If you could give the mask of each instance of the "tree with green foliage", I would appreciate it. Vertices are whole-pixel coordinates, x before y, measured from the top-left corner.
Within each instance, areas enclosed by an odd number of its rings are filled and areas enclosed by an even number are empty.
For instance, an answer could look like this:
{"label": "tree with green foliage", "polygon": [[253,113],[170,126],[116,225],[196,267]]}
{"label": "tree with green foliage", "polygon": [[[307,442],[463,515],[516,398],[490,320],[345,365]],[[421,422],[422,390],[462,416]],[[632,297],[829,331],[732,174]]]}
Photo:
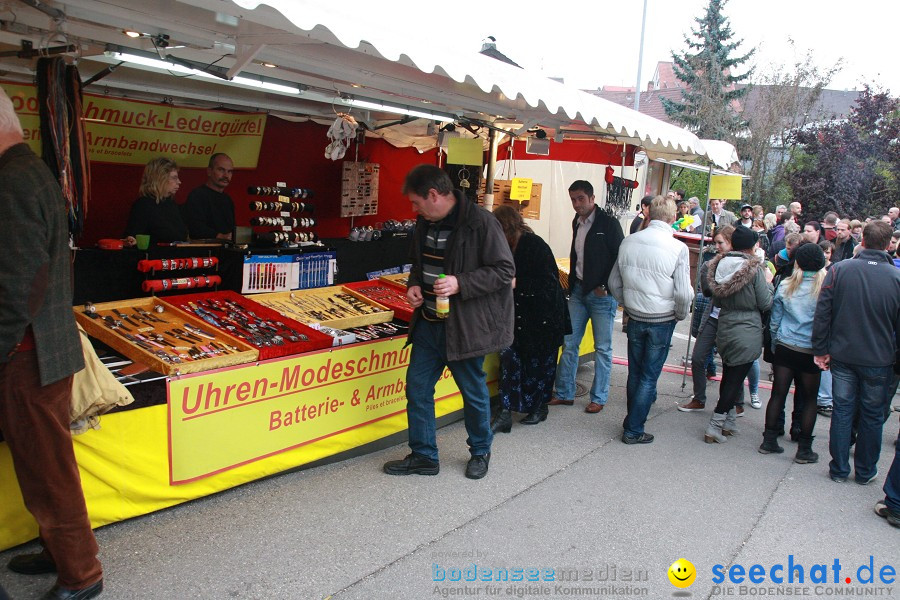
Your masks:
{"label": "tree with green foliage", "polygon": [[680,168],[672,166],[669,189],[679,189],[685,191],[685,199],[692,197],[696,197],[700,200],[701,206],[705,211],[709,179],[708,172],[695,170],[682,167]]}
{"label": "tree with green foliage", "polygon": [[752,74],[752,69],[738,76],[733,73],[754,54],[755,49],[741,56],[732,56],[743,41],[732,41],[733,33],[727,19],[721,11],[728,0],[709,0],[705,15],[695,19],[699,27],[692,29],[692,35],[684,37],[688,47],[683,54],[672,53],[675,77],[685,84],[680,102],[661,99],[667,116],[682,124],[701,138],[733,141],[737,133],[746,127],[741,115],[740,101],[749,91],[749,86],[737,87],[740,83],[747,82]]}
{"label": "tree with green foliage", "polygon": [[892,97],[889,91],[874,91],[866,85],[861,93],[847,120],[825,122],[816,126],[799,128],[793,132],[796,144],[787,178],[795,200],[802,204],[807,215],[820,215],[829,210],[834,210],[842,216],[861,218],[886,214],[888,207],[896,206],[900,193],[900,100]]}

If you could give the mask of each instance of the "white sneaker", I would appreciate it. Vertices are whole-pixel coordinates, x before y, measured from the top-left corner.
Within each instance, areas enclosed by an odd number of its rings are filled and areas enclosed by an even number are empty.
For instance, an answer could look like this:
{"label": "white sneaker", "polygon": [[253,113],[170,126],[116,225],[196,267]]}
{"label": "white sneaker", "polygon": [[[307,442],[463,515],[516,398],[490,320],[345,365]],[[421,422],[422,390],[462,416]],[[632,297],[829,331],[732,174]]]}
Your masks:
{"label": "white sneaker", "polygon": [[758,393],[754,393],[756,394],[751,394],[750,404],[752,408],[756,409],[760,409],[762,405]]}

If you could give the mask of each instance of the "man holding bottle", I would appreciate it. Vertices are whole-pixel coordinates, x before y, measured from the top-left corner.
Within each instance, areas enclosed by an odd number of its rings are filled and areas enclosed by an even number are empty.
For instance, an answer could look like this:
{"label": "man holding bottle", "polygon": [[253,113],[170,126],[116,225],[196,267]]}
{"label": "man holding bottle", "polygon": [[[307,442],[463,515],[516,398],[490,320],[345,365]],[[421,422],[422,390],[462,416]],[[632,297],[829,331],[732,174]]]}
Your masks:
{"label": "man holding bottle", "polygon": [[[511,283],[515,270],[513,257],[498,221],[486,210],[470,202],[456,189],[447,174],[436,166],[420,165],[408,172],[403,189],[418,215],[411,252],[411,267],[407,296],[415,311],[411,320],[408,339],[412,346],[406,381],[410,454],[405,459],[386,462],[383,470],[390,475],[436,475],[439,471],[434,404],[434,389],[445,367],[449,369],[461,393],[470,454],[465,476],[478,480],[487,474],[492,440],[490,425],[490,398],[483,369],[484,356],[512,344],[514,311]],[[438,298],[449,298],[449,311],[438,311]]]}

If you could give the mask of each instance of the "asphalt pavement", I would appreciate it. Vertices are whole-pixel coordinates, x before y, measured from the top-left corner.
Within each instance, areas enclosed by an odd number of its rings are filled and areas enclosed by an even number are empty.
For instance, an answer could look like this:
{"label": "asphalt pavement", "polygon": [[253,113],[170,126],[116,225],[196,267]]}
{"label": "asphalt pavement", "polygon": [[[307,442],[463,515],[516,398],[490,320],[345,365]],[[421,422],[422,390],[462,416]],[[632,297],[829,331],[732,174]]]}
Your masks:
{"label": "asphalt pavement", "polygon": [[[759,455],[764,412],[747,407],[740,434],[725,444],[704,444],[703,433],[711,412],[681,413],[675,407],[690,395],[690,379],[683,390],[681,374],[673,372],[686,352],[687,323],[679,324],[646,428],[657,439],[649,445],[624,445],[621,440],[627,366],[613,366],[610,402],[600,414],[586,414],[584,394],[570,407],[552,407],[547,421],[534,427],[515,424],[510,434],[496,435],[488,477],[474,482],[463,476],[468,453],[461,421],[438,430],[442,469],[437,476],[392,477],[381,472],[382,463],[408,453],[403,443],[335,463],[288,473],[97,530],[105,576],[104,598],[141,599],[221,598],[343,600],[466,598],[707,598],[862,597],[900,598],[900,531],[872,512],[893,457],[899,427],[896,412],[885,427],[878,479],[868,486],[830,481],[827,469],[829,419],[819,417],[814,448],[820,456],[819,464],[801,465],[791,461],[797,445],[785,439],[783,455]],[[25,576],[1,570],[0,581],[14,600],[37,598],[53,584],[53,575]],[[676,588],[669,576],[671,564],[683,557],[692,565],[672,572],[691,585]],[[617,322],[613,354],[627,357],[625,336]],[[579,368],[580,391],[590,388],[593,364]],[[2,565],[15,554],[37,548],[35,542],[0,554]],[[709,398],[714,404],[718,389],[710,383]],[[764,406],[770,392],[761,390]],[[763,384],[770,367],[763,365]]]}

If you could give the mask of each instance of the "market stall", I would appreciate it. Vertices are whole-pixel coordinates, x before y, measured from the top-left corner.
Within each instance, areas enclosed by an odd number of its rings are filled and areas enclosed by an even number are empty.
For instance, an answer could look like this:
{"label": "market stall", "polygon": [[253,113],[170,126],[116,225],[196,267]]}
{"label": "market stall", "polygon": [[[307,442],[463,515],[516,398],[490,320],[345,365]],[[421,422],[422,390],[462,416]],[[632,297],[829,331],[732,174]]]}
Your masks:
{"label": "market stall", "polygon": [[[64,0],[14,8],[16,31],[0,23],[0,50],[16,49],[25,35],[37,48],[54,38],[65,21],[67,41],[77,47],[78,67],[86,84],[84,106],[92,191],[75,255],[75,312],[93,335],[138,362],[150,362],[165,378],[164,401],[102,416],[100,429],[74,437],[89,513],[95,527],[133,517],[376,443],[406,430],[404,374],[409,357],[402,320],[359,323],[354,344],[333,321],[332,346],[289,320],[291,310],[264,317],[279,338],[297,344],[288,351],[270,337],[258,340],[250,325],[265,312],[223,291],[230,291],[253,303],[250,291],[290,295],[258,300],[273,311],[301,291],[364,280],[367,273],[405,263],[407,239],[403,233],[351,242],[353,229],[409,219],[414,215],[400,191],[404,174],[417,163],[446,164],[449,153],[439,149],[442,123],[458,122],[465,138],[477,141],[478,164],[492,165],[499,137],[530,136],[538,124],[551,132],[557,150],[587,132],[598,137],[586,143],[616,167],[632,160],[637,148],[689,157],[706,154],[701,143],[691,133],[493,60],[427,44],[408,52],[394,52],[403,35],[369,42],[358,36],[359,19],[338,19],[318,2],[280,2],[283,13],[247,2],[165,1],[118,0],[100,5],[80,0]],[[203,183],[207,158],[222,150],[233,156],[237,168],[228,192],[235,199],[235,221],[253,230],[250,248],[156,246],[143,251],[94,249],[97,239],[120,236],[147,157],[164,152],[179,161],[185,191]],[[0,443],[0,495],[11,500],[0,505],[0,550],[35,537],[37,528],[23,506],[5,444]],[[4,78],[30,139],[38,142],[40,127],[33,86],[34,58],[3,57]],[[287,277],[300,256],[334,251],[337,272],[313,282]],[[436,415],[452,420],[462,405],[457,389],[446,371],[436,390]],[[338,110],[355,115],[364,126],[357,135],[339,140],[327,137]],[[345,181],[361,182],[378,167],[377,196],[348,197]],[[347,292],[378,297],[398,317],[404,307],[391,305],[380,284],[360,284]],[[553,219],[552,204],[568,206],[568,199],[547,194],[539,221]],[[485,368],[492,392],[496,389],[496,359],[490,356]],[[310,300],[317,324],[329,327],[321,306]],[[308,201],[317,208],[266,205]],[[311,198],[298,197],[292,190],[314,190]],[[582,353],[591,351],[590,336],[584,336]],[[177,323],[157,323],[177,314]],[[310,248],[315,238],[328,243]],[[139,34],[125,40],[125,29]],[[601,159],[591,162],[602,173]]]}

